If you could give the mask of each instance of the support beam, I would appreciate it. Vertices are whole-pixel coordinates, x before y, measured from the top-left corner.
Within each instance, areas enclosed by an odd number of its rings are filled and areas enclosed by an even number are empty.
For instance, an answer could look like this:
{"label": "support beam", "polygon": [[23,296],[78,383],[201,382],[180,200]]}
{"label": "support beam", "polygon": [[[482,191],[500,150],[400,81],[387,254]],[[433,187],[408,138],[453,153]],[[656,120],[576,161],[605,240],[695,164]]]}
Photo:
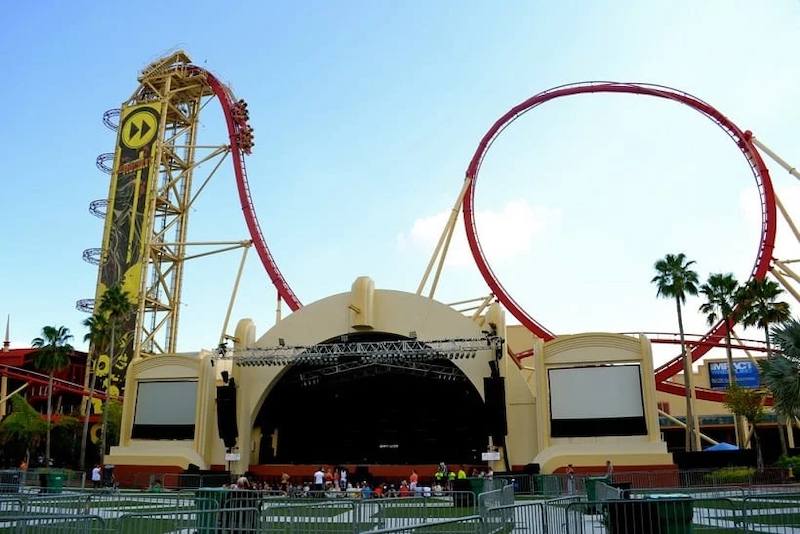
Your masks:
{"label": "support beam", "polygon": [[[686,430],[687,425],[683,422],[673,416],[662,410],[658,408],[658,413],[662,416],[668,419]],[[704,440],[713,445],[720,443],[707,436],[701,433],[698,428],[696,431],[700,438]]]}
{"label": "support beam", "polygon": [[219,341],[220,346],[224,343],[229,322],[232,311],[236,298],[241,278],[249,250],[252,244],[252,241],[245,245],[239,267],[237,273],[223,324],[222,330]]}
{"label": "support beam", "polygon": [[800,179],[800,174],[795,167],[793,167],[787,162],[781,158],[757,139],[754,135],[750,138],[754,145],[766,154],[788,172],[788,173],[796,178]]}
{"label": "support beam", "polygon": [[433,298],[440,274],[446,258],[447,251],[463,202],[464,197],[468,189],[471,182],[468,176],[463,183],[462,188],[452,209],[450,215],[432,255],[422,279],[417,290],[417,295],[421,295],[423,292],[434,265],[438,262],[436,272],[428,298]]}
{"label": "support beam", "polygon": [[9,394],[7,394],[7,376],[3,375],[2,380],[3,387],[1,392],[2,398],[0,398],[0,417],[4,417],[7,413],[7,401],[14,395],[20,392],[28,386],[27,382]]}
{"label": "support beam", "polygon": [[800,302],[800,293],[792,287],[792,286],[784,277],[781,273],[773,268],[769,270],[771,273],[781,284],[796,300]]}

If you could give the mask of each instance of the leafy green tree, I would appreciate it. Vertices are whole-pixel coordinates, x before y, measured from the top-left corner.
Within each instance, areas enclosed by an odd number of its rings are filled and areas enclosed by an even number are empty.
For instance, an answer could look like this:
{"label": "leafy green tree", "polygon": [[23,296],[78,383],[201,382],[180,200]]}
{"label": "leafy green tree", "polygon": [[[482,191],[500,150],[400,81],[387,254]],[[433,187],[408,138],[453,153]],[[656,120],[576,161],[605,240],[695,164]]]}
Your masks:
{"label": "leafy green tree", "polygon": [[35,450],[39,445],[43,436],[47,433],[48,428],[46,423],[42,420],[41,414],[34,409],[25,399],[18,394],[14,394],[10,399],[11,413],[6,416],[0,424],[0,432],[4,450],[13,448],[17,444],[22,451],[24,460],[28,463],[31,451]]}
{"label": "leafy green tree", "polygon": [[[737,416],[743,417],[749,421],[753,426],[752,438],[755,443],[757,458],[757,466],[759,470],[763,470],[764,466],[759,437],[757,431],[757,424],[763,421],[765,413],[764,402],[764,393],[761,389],[744,388],[736,384],[730,384],[726,391],[723,403],[726,408],[732,413]],[[750,440],[746,440],[748,445]]]}
{"label": "leafy green tree", "polygon": [[[762,383],[769,391],[773,398],[773,410],[781,421],[787,421],[790,433],[795,419],[800,412],[800,323],[795,319],[791,319],[783,324],[772,328],[772,340],[774,344],[781,351],[770,358],[759,362]],[[779,428],[783,455],[788,455],[788,450],[782,429]]]}
{"label": "leafy green tree", "polygon": [[115,364],[119,325],[133,312],[134,307],[127,293],[118,284],[110,287],[103,293],[99,307],[99,312],[107,317],[111,329],[109,345],[109,378],[104,405],[101,432],[101,457],[103,461],[107,450],[107,442],[108,416],[110,397],[109,393],[112,375]]}
{"label": "leafy green tree", "polygon": [[120,438],[122,413],[123,411],[123,403],[115,400],[110,403],[108,410],[109,410],[108,421],[108,428],[107,432],[109,445],[118,445]]}
{"label": "leafy green tree", "polygon": [[770,325],[784,322],[790,319],[791,315],[789,304],[778,300],[784,292],[775,281],[764,278],[759,280],[753,279],[747,282],[737,294],[737,302],[742,308],[742,322],[745,327],[757,326],[764,330],[768,357],[772,357],[769,329]]}
{"label": "leafy green tree", "polygon": [[52,397],[54,376],[55,372],[60,371],[68,367],[70,363],[69,355],[74,349],[69,343],[73,336],[69,333],[69,329],[65,327],[46,326],[42,329],[41,336],[32,340],[32,347],[37,349],[33,356],[35,368],[48,373],[47,406],[47,427],[45,461],[47,466],[51,457],[51,439],[50,430],[52,418]]}
{"label": "leafy green tree", "polygon": [[655,263],[654,267],[657,273],[651,282],[657,285],[657,296],[665,298],[675,299],[684,369],[684,383],[686,387],[686,451],[692,451],[696,449],[695,433],[699,430],[695,428],[692,401],[692,362],[686,347],[684,330],[682,318],[682,304],[685,304],[687,295],[697,295],[698,274],[691,268],[695,261],[688,261],[684,253],[674,254],[669,254]]}
{"label": "leafy green tree", "polygon": [[[706,315],[708,326],[713,326],[720,321],[724,321],[725,327],[726,354],[727,356],[729,384],[737,384],[732,354],[731,332],[735,321],[736,297],[739,290],[739,285],[733,274],[714,273],[709,275],[707,282],[700,287],[699,291],[705,296],[706,300],[699,308],[700,312]],[[740,446],[744,430],[740,424],[738,417],[735,421],[737,437],[737,445]]]}
{"label": "leafy green tree", "polygon": [[79,459],[81,422],[78,418],[71,415],[66,415],[59,417],[58,422],[53,425],[53,441],[58,445],[53,453],[57,464],[63,466],[75,466]]}
{"label": "leafy green tree", "polygon": [[94,371],[95,362],[99,356],[109,347],[111,334],[111,330],[108,321],[104,315],[97,313],[86,319],[83,323],[88,329],[83,339],[90,344],[90,349],[87,361],[87,367],[89,378],[89,394],[84,405],[82,437],[81,442],[81,450],[79,458],[79,468],[82,472],[85,468],[86,449],[88,441],[89,425],[89,421],[92,410],[92,400],[94,396],[96,378]]}

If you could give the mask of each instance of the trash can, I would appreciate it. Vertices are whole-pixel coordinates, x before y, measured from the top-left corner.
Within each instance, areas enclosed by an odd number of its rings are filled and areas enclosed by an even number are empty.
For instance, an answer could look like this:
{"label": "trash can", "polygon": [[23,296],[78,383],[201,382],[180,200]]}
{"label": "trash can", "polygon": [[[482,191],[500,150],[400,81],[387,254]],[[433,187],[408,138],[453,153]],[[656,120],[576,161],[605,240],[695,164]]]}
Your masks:
{"label": "trash can", "polygon": [[596,506],[592,503],[598,502],[597,485],[599,483],[610,484],[610,478],[606,476],[602,476],[600,477],[587,477],[585,480],[585,487],[587,495],[587,499],[590,504],[587,507],[587,513],[598,513]]}
{"label": "trash can", "polygon": [[648,495],[647,498],[655,504],[655,509],[662,534],[691,534],[693,531],[693,500],[690,495],[676,493],[674,494],[656,494]]}
{"label": "trash can", "polygon": [[114,475],[115,465],[108,464],[103,467],[102,472],[102,483],[104,487],[113,487],[115,484],[115,480]]}
{"label": "trash can", "polygon": [[199,488],[195,490],[195,507],[198,512],[206,511],[208,513],[197,513],[197,529],[200,534],[206,534],[217,531],[216,518],[217,514],[210,512],[223,508],[231,490],[227,488]]}
{"label": "trash can", "polygon": [[65,477],[65,475],[63,471],[50,471],[42,475],[45,477],[46,482],[43,488],[45,493],[54,494],[62,494]]}

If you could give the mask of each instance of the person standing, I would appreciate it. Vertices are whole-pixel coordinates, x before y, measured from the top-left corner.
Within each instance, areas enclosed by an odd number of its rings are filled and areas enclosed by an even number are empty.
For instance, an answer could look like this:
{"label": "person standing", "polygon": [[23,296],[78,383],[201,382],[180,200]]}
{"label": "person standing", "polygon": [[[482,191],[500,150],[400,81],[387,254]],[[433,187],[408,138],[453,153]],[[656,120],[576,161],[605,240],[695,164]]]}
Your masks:
{"label": "person standing", "polygon": [[411,491],[413,495],[416,491],[416,490],[418,483],[418,474],[415,469],[414,471],[413,468],[411,474],[409,478],[410,486],[410,491]]}
{"label": "person standing", "polygon": [[94,468],[92,470],[91,478],[93,485],[94,489],[99,489],[101,486],[101,469],[99,464],[95,464]]}
{"label": "person standing", "polygon": [[324,488],[325,474],[322,467],[318,467],[320,468],[314,473],[314,492],[322,492]]}
{"label": "person standing", "polygon": [[609,483],[613,482],[613,471],[614,471],[612,463],[609,459],[606,463],[606,476],[608,479]]}
{"label": "person standing", "polygon": [[574,468],[572,464],[568,464],[566,471],[567,479],[567,489],[569,494],[574,494],[576,490],[575,479],[575,472]]}

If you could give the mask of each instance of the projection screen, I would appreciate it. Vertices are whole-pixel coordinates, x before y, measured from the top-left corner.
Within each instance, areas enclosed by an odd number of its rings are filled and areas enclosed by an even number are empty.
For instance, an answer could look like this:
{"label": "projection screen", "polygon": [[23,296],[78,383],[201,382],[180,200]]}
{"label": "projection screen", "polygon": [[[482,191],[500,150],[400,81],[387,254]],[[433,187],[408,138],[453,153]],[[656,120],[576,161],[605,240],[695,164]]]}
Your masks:
{"label": "projection screen", "polygon": [[137,390],[137,396],[132,433],[132,439],[153,439],[186,440],[194,438],[197,391],[197,381],[183,380],[181,381],[161,381],[139,382]]}
{"label": "projection screen", "polygon": [[550,369],[548,373],[550,396],[551,428],[553,437],[579,437],[625,435],[642,435],[647,433],[642,394],[642,388],[639,365],[607,365],[598,366]]}

